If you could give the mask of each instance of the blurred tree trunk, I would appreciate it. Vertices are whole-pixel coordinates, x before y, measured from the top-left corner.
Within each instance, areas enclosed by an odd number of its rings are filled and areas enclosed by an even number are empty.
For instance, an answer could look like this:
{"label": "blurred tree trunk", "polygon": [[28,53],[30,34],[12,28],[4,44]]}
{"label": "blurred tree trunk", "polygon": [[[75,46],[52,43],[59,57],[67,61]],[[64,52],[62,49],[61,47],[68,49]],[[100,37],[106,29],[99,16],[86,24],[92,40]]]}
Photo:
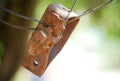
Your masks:
{"label": "blurred tree trunk", "polygon": [[[0,81],[10,81],[10,80],[13,76],[19,67],[25,54],[25,52],[28,36],[29,32],[24,30],[16,29],[0,23],[0,40],[2,40],[4,47],[4,53],[2,59],[2,63],[0,67]],[[33,14],[37,0],[2,0],[5,2],[4,7],[5,7],[20,14],[21,14],[31,17]],[[9,22],[19,25],[23,26],[30,27],[31,23],[31,22],[20,18],[12,15],[8,13],[4,13],[2,16],[4,20],[7,20],[5,21]]]}

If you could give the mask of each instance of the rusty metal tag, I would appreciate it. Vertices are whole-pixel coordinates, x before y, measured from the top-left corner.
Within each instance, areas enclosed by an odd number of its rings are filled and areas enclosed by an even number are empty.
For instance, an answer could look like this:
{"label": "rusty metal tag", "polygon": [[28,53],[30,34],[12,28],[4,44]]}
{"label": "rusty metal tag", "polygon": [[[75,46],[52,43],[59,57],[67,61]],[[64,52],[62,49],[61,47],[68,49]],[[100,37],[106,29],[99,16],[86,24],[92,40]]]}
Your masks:
{"label": "rusty metal tag", "polygon": [[[59,4],[52,4],[50,5],[49,5],[40,21],[37,27],[34,32],[33,32],[28,44],[28,48],[22,65],[33,73],[37,75],[37,76],[41,76],[45,71],[47,67],[50,63],[55,57],[62,48],[68,39],[79,20],[80,19],[75,17],[77,17],[78,16],[74,13],[72,11],[66,21],[66,17],[68,16],[68,12],[70,12],[66,8]],[[67,23],[74,18],[76,18],[73,22]]]}

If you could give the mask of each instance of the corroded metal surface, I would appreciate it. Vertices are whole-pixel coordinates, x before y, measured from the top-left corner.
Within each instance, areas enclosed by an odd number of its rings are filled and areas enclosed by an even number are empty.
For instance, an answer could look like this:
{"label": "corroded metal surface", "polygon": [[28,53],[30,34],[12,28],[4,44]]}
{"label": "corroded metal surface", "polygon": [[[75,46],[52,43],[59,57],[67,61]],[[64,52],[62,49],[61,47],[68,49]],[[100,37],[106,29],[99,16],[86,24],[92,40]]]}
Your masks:
{"label": "corroded metal surface", "polygon": [[44,14],[41,20],[36,29],[32,34],[31,38],[30,38],[26,55],[23,62],[23,66],[35,74],[39,76],[41,76],[44,72],[49,64],[54,58],[62,48],[72,32],[79,20],[79,18],[75,20],[68,24],[66,23],[68,22],[72,19],[78,16],[76,14],[72,12],[66,20],[66,18],[68,14],[68,10],[66,8],[59,4],[52,4],[50,5],[49,5]]}

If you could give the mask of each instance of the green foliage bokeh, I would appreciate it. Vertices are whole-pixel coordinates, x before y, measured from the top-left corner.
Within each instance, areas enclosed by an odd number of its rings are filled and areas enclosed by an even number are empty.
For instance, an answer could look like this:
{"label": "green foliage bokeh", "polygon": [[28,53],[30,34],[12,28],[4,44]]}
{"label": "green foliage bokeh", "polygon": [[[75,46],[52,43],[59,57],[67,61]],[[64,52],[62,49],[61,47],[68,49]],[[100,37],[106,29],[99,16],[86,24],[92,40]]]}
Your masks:
{"label": "green foliage bokeh", "polygon": [[[92,23],[94,24],[98,24],[102,26],[103,27],[102,29],[106,31],[108,35],[111,35],[115,37],[120,38],[120,23],[119,25],[120,17],[120,0],[113,0],[111,3],[104,7],[90,14],[91,20]],[[52,0],[44,1],[46,0],[42,0],[38,1],[38,3],[36,7],[35,16],[38,20],[39,19],[43,16],[42,15],[44,12],[47,6],[52,3],[59,3],[70,9],[75,0]],[[77,4],[75,6],[73,11],[79,15],[88,8],[89,8],[89,6],[96,0],[78,0]],[[101,0],[101,3],[98,4],[100,4],[106,2],[104,1],[109,1],[107,0]]]}

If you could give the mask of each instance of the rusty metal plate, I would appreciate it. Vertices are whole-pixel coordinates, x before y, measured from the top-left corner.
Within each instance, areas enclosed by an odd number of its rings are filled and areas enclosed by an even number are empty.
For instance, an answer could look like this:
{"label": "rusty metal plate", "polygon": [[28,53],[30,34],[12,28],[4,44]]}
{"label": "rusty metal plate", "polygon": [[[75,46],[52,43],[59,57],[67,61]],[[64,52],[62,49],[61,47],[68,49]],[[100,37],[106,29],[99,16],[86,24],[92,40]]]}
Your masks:
{"label": "rusty metal plate", "polygon": [[[43,74],[50,63],[52,61],[62,48],[68,39],[79,20],[80,19],[75,17],[77,17],[78,16],[74,13],[72,11],[67,19],[66,18],[68,15],[69,11],[63,6],[59,4],[53,4],[49,5],[40,21],[37,27],[34,32],[33,32],[31,37],[29,41],[27,51],[22,65],[33,73],[37,75],[37,76],[41,76]],[[74,18],[76,18],[75,20],[71,22],[70,21]],[[69,22],[71,23],[68,23]]]}

